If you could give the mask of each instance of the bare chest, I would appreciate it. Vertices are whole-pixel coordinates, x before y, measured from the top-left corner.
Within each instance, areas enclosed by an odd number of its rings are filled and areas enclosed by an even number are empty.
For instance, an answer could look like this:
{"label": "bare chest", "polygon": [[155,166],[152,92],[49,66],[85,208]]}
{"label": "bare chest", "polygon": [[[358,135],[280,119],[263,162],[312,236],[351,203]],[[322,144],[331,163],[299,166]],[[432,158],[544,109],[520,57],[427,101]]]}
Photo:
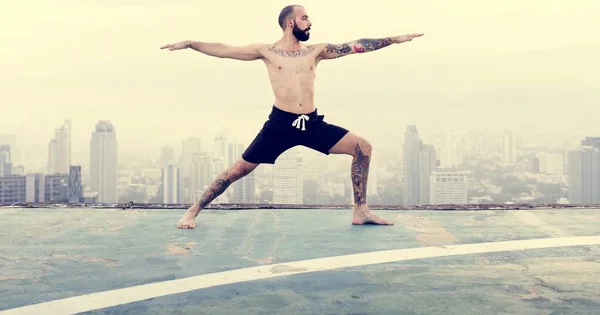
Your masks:
{"label": "bare chest", "polygon": [[297,51],[293,51],[283,50],[279,48],[273,47],[269,49],[271,53],[269,60],[269,69],[273,72],[283,76],[306,75],[314,75],[316,64],[315,66],[314,48],[305,49]]}

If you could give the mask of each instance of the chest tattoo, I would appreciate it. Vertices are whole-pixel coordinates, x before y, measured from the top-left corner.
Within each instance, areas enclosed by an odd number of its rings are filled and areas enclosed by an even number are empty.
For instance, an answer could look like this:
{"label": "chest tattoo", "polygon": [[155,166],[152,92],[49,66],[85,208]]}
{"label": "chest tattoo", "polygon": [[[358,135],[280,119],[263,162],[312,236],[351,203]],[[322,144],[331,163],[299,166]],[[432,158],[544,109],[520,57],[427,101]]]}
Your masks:
{"label": "chest tattoo", "polygon": [[269,47],[269,51],[277,55],[284,57],[294,58],[307,56],[313,52],[315,48],[313,47],[306,49],[304,49],[293,51],[286,50],[272,46],[273,47]]}

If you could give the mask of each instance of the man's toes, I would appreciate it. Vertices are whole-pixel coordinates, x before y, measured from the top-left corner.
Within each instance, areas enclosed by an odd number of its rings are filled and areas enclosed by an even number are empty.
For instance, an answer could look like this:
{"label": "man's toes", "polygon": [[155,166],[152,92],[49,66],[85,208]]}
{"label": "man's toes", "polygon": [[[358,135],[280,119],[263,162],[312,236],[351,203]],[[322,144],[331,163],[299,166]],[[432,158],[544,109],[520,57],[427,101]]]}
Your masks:
{"label": "man's toes", "polygon": [[394,223],[388,220],[384,220],[386,219],[383,220],[384,224],[389,225],[394,225]]}
{"label": "man's toes", "polygon": [[375,223],[382,225],[393,225],[393,222],[390,221],[379,217],[375,220]]}

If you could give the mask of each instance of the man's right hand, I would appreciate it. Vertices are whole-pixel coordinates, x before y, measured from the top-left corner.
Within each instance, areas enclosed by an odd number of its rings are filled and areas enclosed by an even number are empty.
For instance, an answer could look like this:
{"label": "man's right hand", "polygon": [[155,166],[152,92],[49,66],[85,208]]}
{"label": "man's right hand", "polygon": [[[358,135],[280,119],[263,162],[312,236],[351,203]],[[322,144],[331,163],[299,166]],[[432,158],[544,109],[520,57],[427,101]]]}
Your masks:
{"label": "man's right hand", "polygon": [[425,35],[421,33],[414,33],[416,34],[411,34],[393,37],[391,38],[393,43],[399,44],[400,43],[411,41],[414,38],[419,37]]}
{"label": "man's right hand", "polygon": [[160,49],[168,49],[172,51],[175,50],[187,49],[188,48],[191,46],[191,42],[187,41],[183,41],[183,42],[176,43],[164,45],[165,46],[160,47]]}

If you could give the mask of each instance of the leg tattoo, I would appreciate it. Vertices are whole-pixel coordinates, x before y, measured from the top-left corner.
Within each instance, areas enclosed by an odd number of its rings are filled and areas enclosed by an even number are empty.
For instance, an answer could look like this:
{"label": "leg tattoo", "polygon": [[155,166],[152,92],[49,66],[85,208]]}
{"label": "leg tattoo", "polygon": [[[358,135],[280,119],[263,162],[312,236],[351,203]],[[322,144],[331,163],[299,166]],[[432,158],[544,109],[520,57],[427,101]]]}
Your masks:
{"label": "leg tattoo", "polygon": [[199,206],[201,209],[207,206],[211,202],[225,191],[230,185],[232,181],[226,174],[225,176],[221,176],[215,180],[203,195],[199,203]]}
{"label": "leg tattoo", "polygon": [[367,180],[369,171],[370,157],[363,152],[357,143],[355,150],[355,155],[352,162],[352,169],[351,176],[353,185],[354,197],[354,201],[357,206],[366,204],[367,184]]}
{"label": "leg tattoo", "polygon": [[231,184],[250,173],[252,169],[241,167],[237,164],[235,164],[218,176],[216,180],[214,180],[210,186],[203,195],[199,203],[200,210],[202,209],[212,202],[216,198],[224,192]]}

